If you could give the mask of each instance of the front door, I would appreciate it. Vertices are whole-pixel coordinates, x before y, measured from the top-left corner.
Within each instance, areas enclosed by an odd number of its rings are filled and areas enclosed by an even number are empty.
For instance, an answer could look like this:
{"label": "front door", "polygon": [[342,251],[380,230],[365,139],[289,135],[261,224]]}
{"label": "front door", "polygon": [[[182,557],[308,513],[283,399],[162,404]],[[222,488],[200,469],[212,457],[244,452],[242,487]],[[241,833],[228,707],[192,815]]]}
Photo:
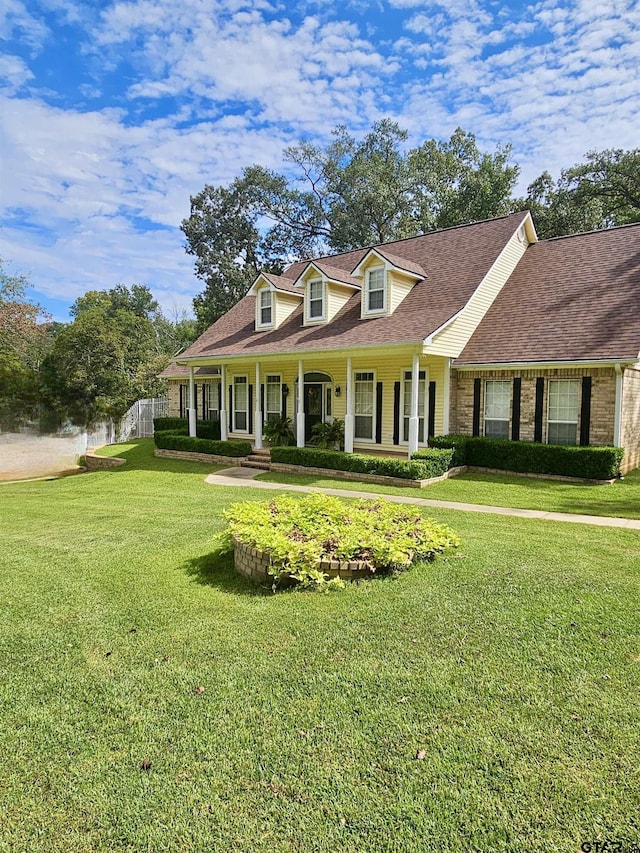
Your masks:
{"label": "front door", "polygon": [[319,383],[305,383],[304,388],[305,439],[305,443],[308,443],[313,436],[312,429],[315,424],[323,422],[323,385]]}

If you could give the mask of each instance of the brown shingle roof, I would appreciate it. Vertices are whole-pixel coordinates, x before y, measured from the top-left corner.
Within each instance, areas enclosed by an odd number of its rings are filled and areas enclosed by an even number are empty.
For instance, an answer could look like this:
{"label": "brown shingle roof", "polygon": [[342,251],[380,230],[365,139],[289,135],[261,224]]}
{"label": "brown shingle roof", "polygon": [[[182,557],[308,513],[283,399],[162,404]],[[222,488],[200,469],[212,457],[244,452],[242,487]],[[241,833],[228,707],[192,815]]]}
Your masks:
{"label": "brown shingle roof", "polygon": [[640,224],[539,242],[529,248],[457,360],[455,364],[508,363],[637,358],[640,351]]}
{"label": "brown shingle roof", "polygon": [[425,272],[420,264],[402,257],[396,254],[389,253],[384,246],[374,248],[375,252],[394,266],[401,270],[415,274],[420,278],[425,278]]}
{"label": "brown shingle roof", "polygon": [[294,293],[299,296],[303,297],[303,292],[299,287],[295,287],[292,281],[287,277],[270,273],[262,273],[261,275],[266,279],[278,290]]}
{"label": "brown shingle roof", "polygon": [[[158,374],[158,378],[189,378],[189,367],[185,365],[179,365],[175,363],[170,363],[162,372]],[[204,366],[199,368],[194,369],[194,376],[201,380],[208,377],[214,377],[219,375],[219,368],[211,366]]]}
{"label": "brown shingle roof", "polygon": [[322,272],[326,277],[332,281],[344,283],[359,289],[361,288],[361,282],[357,279],[353,278],[347,271],[331,265],[324,260],[320,261],[309,261],[301,273],[298,274],[298,281],[311,264]]}
{"label": "brown shingle roof", "polygon": [[[245,297],[206,331],[180,358],[276,354],[284,351],[331,350],[376,344],[395,344],[421,341],[454,315],[465,305],[504,247],[528,214],[524,212],[473,224],[443,230],[389,244],[397,256],[422,267],[427,278],[417,283],[391,316],[360,319],[360,292],[356,292],[330,323],[304,328],[301,304],[278,329],[255,331],[255,297]],[[338,269],[350,273],[370,249],[365,248],[321,259]],[[309,262],[304,261],[291,265],[283,275],[294,282]]]}

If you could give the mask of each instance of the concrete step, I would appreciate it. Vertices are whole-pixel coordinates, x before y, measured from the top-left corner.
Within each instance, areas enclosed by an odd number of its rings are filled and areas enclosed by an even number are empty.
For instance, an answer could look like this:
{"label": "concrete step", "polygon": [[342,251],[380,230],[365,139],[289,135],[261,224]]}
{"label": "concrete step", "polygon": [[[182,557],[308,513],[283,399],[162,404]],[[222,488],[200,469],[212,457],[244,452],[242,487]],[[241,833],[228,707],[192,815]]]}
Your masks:
{"label": "concrete step", "polygon": [[262,455],[252,454],[249,458],[240,462],[240,466],[243,467],[253,468],[267,471],[270,470],[270,457]]}

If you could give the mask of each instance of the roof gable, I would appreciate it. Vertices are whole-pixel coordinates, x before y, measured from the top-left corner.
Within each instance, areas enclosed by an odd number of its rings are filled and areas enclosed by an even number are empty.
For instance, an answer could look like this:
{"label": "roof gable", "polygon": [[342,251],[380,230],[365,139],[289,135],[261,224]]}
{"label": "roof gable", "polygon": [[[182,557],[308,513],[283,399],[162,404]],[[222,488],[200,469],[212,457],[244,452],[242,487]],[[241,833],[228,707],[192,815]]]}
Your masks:
{"label": "roof gable", "polygon": [[[385,252],[419,266],[425,274],[391,315],[361,319],[361,292],[356,290],[330,322],[320,326],[303,326],[303,305],[298,306],[278,328],[270,331],[254,329],[255,298],[248,295],[215,323],[184,353],[181,359],[270,354],[292,351],[340,349],[351,347],[421,342],[463,308],[516,230],[530,216],[527,211],[486,221],[432,232],[379,247]],[[350,275],[373,246],[313,260],[316,266],[328,266]],[[286,278],[292,286],[309,265],[309,260],[292,264],[279,278]]]}
{"label": "roof gable", "polygon": [[541,241],[530,247],[457,359],[456,364],[478,364],[637,359],[640,352],[640,224]]}

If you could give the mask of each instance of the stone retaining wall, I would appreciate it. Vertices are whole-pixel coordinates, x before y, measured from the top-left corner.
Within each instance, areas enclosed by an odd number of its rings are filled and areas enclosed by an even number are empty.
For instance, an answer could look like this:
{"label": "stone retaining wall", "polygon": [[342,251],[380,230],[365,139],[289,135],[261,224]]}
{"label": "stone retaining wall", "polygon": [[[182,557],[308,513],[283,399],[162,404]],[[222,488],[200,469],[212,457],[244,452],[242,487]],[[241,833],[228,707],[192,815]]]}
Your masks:
{"label": "stone retaining wall", "polygon": [[462,472],[463,468],[452,468],[439,477],[424,479],[407,479],[388,476],[363,473],[298,465],[270,462],[270,470],[274,472],[308,474],[317,475],[333,479],[338,479],[399,487],[405,487],[423,488],[433,483],[439,482]]}
{"label": "stone retaining wall", "polygon": [[249,457],[245,456],[234,457],[203,453],[197,452],[173,450],[161,449],[156,448],[154,454],[156,457],[165,458],[179,459],[187,461],[193,461],[211,464],[223,464],[229,466],[238,465]]}
{"label": "stone retaining wall", "polygon": [[[269,554],[247,546],[236,539],[234,550],[234,564],[236,571],[251,580],[262,584],[266,583],[272,585],[274,578],[268,571],[271,564]],[[319,561],[318,568],[331,578],[339,577],[345,580],[359,580],[370,576],[376,571],[367,561]]]}
{"label": "stone retaining wall", "polygon": [[115,457],[106,457],[97,455],[91,451],[87,451],[85,455],[85,466],[88,471],[103,470],[119,467],[126,464],[126,459]]}

